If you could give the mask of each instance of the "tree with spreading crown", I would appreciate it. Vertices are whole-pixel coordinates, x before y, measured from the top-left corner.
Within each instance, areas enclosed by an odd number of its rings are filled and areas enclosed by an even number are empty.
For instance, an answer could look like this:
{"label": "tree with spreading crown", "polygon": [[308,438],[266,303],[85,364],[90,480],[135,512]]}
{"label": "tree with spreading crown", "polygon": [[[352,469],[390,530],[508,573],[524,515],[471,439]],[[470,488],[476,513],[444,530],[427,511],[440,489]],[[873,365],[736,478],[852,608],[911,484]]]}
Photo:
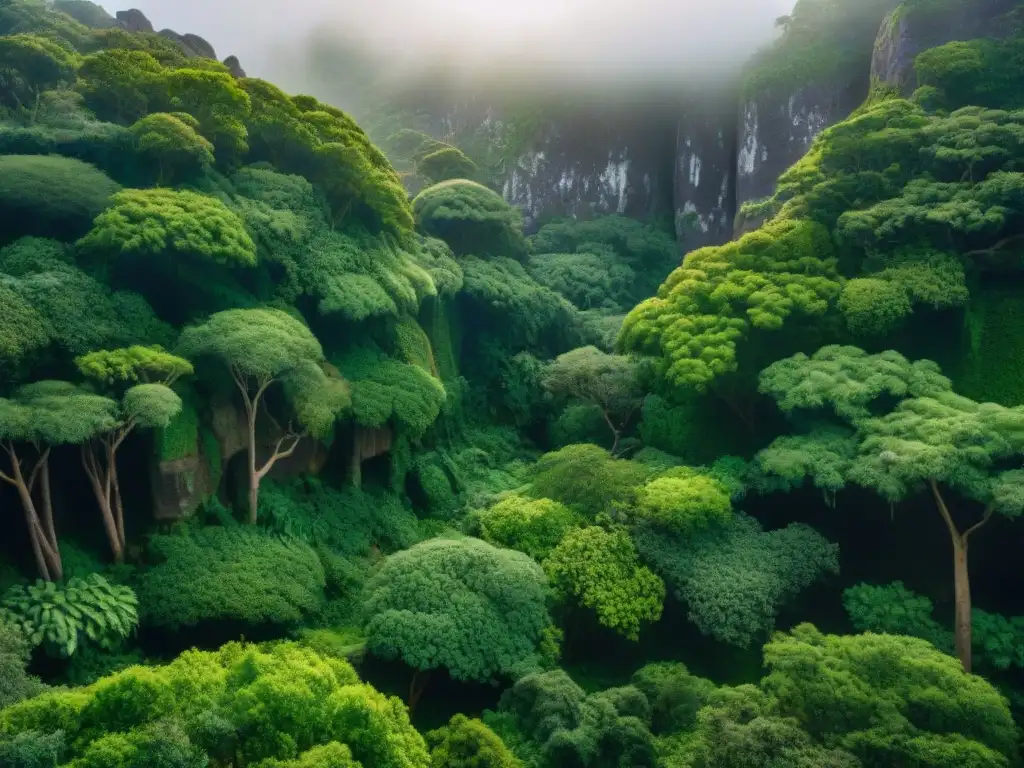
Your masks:
{"label": "tree with spreading crown", "polygon": [[[979,403],[952,392],[952,384],[931,360],[911,362],[893,350],[871,355],[857,348],[830,346],[810,356],[799,354],[771,365],[761,373],[761,391],[775,398],[784,412],[832,410],[848,426],[826,425],[799,436],[782,436],[755,458],[756,471],[780,478],[788,486],[800,485],[805,478],[833,494],[850,483],[875,490],[892,504],[925,490],[931,495],[950,536],[953,554],[956,651],[966,671],[972,670],[972,625],[967,543],[996,513],[1015,518],[1024,510],[1024,471],[1012,467],[1024,453],[1024,407],[1009,408],[992,403]],[[981,505],[981,514],[965,527],[959,523],[946,498],[950,491]]]}
{"label": "tree with spreading crown", "polygon": [[166,427],[182,408],[181,399],[170,387],[178,378],[194,371],[188,361],[170,354],[159,347],[134,346],[129,348],[91,352],[76,359],[76,364],[82,374],[113,388],[122,388],[116,422],[109,428],[95,435],[81,446],[82,461],[101,512],[112,556],[117,563],[122,562],[126,543],[123,504],[116,464],[116,452],[135,428],[149,429]]}
{"label": "tree with spreading crown", "polygon": [[[248,520],[253,525],[256,521],[260,483],[278,460],[291,456],[305,433],[321,436],[329,432],[337,415],[349,405],[349,391],[346,381],[328,377],[321,366],[324,356],[320,343],[305,324],[277,308],[226,310],[212,315],[206,322],[188,327],[182,333],[177,351],[184,357],[193,359],[212,358],[227,367],[242,397],[247,419],[249,494]],[[260,407],[268,390],[276,383],[284,383],[284,392],[300,422],[299,429],[289,425],[276,442],[269,457],[261,466],[257,466],[256,425]]]}

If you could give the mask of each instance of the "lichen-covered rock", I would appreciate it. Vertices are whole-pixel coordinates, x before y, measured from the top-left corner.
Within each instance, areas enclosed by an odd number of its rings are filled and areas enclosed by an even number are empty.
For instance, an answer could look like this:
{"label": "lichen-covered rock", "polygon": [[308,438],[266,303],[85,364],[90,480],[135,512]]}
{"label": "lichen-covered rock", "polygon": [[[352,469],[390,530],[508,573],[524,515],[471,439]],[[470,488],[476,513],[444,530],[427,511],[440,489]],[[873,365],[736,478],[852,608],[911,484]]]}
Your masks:
{"label": "lichen-covered rock", "polygon": [[674,194],[675,228],[682,250],[686,252],[705,246],[724,243],[731,238],[735,211],[735,153],[736,135],[734,123],[736,94],[731,89],[715,94],[703,94],[689,102],[677,124]]}
{"label": "lichen-covered rock", "polygon": [[143,13],[143,12],[137,9],[129,9],[116,12],[116,18],[119,25],[127,31],[135,33],[150,33],[154,32],[153,25]]}
{"label": "lichen-covered rock", "polygon": [[916,89],[917,83],[913,68],[915,57],[923,51],[956,40],[967,40],[985,37],[1001,37],[1012,33],[1014,27],[1002,18],[1020,6],[1019,0],[914,0],[905,2],[887,16],[880,28],[873,55],[871,71],[872,79],[897,90],[904,95],[909,95]]}

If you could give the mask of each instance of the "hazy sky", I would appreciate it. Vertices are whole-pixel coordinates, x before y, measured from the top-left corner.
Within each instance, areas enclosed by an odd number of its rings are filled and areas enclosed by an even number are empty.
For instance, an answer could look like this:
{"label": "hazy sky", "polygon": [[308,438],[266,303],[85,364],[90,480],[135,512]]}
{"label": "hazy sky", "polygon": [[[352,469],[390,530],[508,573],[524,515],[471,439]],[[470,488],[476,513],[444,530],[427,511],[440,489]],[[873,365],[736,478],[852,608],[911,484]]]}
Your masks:
{"label": "hazy sky", "polygon": [[698,78],[735,64],[773,36],[772,20],[791,9],[794,0],[118,0],[99,0],[112,13],[127,6],[141,9],[157,27],[198,34],[208,40],[221,58],[234,53],[250,75],[264,77],[294,88],[302,84],[308,42],[315,33],[359,42],[391,61],[413,69],[443,57],[469,72],[488,66],[531,77],[549,73],[600,78],[614,73],[629,78],[678,76]]}

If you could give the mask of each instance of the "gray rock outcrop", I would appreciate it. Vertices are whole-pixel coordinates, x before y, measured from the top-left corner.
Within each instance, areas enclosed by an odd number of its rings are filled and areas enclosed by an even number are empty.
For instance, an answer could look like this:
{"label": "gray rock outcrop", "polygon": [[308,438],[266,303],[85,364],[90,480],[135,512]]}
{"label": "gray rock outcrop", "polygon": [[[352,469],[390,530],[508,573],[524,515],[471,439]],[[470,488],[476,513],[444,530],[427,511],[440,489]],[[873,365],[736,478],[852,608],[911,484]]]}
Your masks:
{"label": "gray rock outcrop", "polygon": [[920,52],[955,40],[969,40],[984,37],[1001,37],[1012,33],[1015,25],[1006,23],[1005,16],[1020,6],[1020,0],[949,0],[941,3],[935,2],[910,9],[902,5],[889,14],[881,26],[874,50],[871,69],[872,78],[895,89],[906,97],[918,87],[913,68],[914,60]]}
{"label": "gray rock outcrop", "polygon": [[717,95],[707,94],[690,99],[677,123],[673,202],[675,230],[683,252],[708,245],[722,244],[730,239],[736,210],[735,169],[736,146],[735,113],[735,94],[730,90]]}
{"label": "gray rock outcrop", "polygon": [[137,9],[130,9],[116,12],[116,19],[119,25],[127,31],[135,33],[150,33],[154,32],[153,25],[143,13]]}

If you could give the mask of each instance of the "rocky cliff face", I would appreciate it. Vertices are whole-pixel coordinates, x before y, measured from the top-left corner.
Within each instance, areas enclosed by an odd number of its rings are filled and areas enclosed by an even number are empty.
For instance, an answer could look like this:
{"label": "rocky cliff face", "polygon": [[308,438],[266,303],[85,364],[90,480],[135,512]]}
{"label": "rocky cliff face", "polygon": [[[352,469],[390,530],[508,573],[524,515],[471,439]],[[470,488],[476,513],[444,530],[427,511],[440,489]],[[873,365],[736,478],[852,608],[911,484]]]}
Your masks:
{"label": "rocky cliff face", "polygon": [[805,154],[813,140],[825,128],[847,118],[867,97],[869,81],[866,73],[852,73],[837,81],[822,81],[790,90],[776,89],[752,95],[745,100],[740,110],[736,164],[736,203],[738,209],[746,202],[770,196],[779,176]]}
{"label": "rocky cliff face", "polygon": [[735,169],[736,165],[735,94],[730,91],[720,94],[708,94],[688,99],[689,106],[684,107],[676,125],[673,202],[676,234],[684,252],[707,245],[718,244],[730,240],[736,208]]}
{"label": "rocky cliff face", "polygon": [[1021,5],[1019,0],[934,0],[930,2],[905,3],[892,12],[883,22],[875,45],[871,69],[872,78],[895,89],[904,95],[910,95],[917,86],[913,73],[913,62],[919,52],[956,40],[968,40],[983,37],[1000,37],[1013,31],[1014,25],[1005,23],[1003,18]]}
{"label": "rocky cliff face", "polygon": [[623,108],[619,105],[579,106],[545,113],[543,119],[526,124],[501,106],[469,102],[445,110],[432,131],[438,138],[458,144],[476,157],[491,154],[491,185],[522,211],[527,232],[535,232],[545,219],[557,217],[587,218],[616,213],[646,219],[673,215],[672,189],[675,130],[672,112],[658,108]]}
{"label": "rocky cliff face", "polygon": [[635,115],[632,120],[577,120],[545,123],[529,150],[518,157],[505,171],[501,186],[504,197],[522,210],[527,229],[535,230],[545,217],[560,216],[584,218],[617,213],[644,219],[671,214],[671,174],[673,147],[665,124],[657,121],[652,125]]}

